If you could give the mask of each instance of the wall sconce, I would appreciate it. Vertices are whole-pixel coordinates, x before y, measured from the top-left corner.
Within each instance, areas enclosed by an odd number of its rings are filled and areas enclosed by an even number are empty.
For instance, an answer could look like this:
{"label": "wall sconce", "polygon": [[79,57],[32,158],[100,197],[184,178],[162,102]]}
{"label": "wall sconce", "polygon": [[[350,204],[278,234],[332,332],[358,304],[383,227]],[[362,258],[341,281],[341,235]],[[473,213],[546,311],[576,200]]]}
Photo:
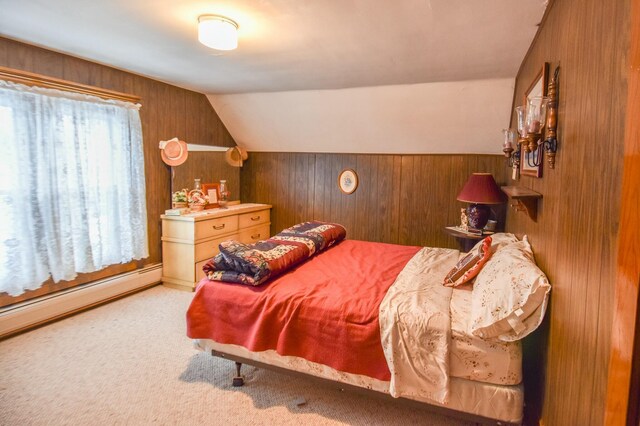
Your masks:
{"label": "wall sconce", "polygon": [[544,124],[546,121],[548,100],[550,98],[542,96],[535,96],[527,99],[525,113],[525,127],[524,131],[526,135],[523,139],[522,146],[522,150],[526,153],[535,151],[543,136]]}
{"label": "wall sconce", "polygon": [[[520,146],[517,140],[517,131],[511,128],[502,130],[505,136],[503,147],[503,152],[508,159],[508,164],[510,168],[518,168],[520,161]],[[514,153],[514,146],[518,147],[517,148]]]}
{"label": "wall sconce", "polygon": [[[548,85],[547,97],[539,96],[528,98],[525,106],[516,107],[517,132],[519,136],[517,149],[513,149],[513,135],[505,133],[505,141],[503,145],[503,151],[509,162],[510,167],[518,166],[520,161],[527,161],[527,166],[536,167],[541,164],[545,153],[551,170],[555,165],[555,156],[557,149],[557,118],[558,96],[557,90],[559,67],[557,67],[551,80]],[[523,155],[531,152],[536,152],[536,155]]]}
{"label": "wall sconce", "polygon": [[198,18],[198,40],[204,45],[211,48],[219,50],[233,50],[237,48],[238,44],[238,25],[233,21],[223,16],[211,15],[203,15]]}

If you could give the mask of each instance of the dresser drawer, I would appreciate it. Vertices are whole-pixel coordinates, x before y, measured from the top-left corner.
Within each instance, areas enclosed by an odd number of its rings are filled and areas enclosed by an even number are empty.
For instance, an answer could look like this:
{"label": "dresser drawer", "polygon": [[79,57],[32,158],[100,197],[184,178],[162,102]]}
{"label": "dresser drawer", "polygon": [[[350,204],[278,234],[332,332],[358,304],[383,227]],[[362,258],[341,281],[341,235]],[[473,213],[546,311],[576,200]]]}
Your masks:
{"label": "dresser drawer", "polygon": [[270,213],[269,209],[264,209],[266,210],[262,210],[250,213],[247,213],[239,215],[239,229],[253,227],[260,224],[266,223],[270,221]]}
{"label": "dresser drawer", "polygon": [[229,216],[225,217],[219,218],[196,222],[195,227],[195,241],[230,233],[235,232],[238,228],[238,216]]}
{"label": "dresser drawer", "polygon": [[206,241],[201,243],[195,244],[195,253],[194,257],[196,262],[206,261],[212,258],[219,253],[219,244],[224,241],[231,240],[236,240],[239,238],[238,234],[233,234],[222,238],[211,240]]}
{"label": "dresser drawer", "polygon": [[270,236],[270,224],[260,226],[241,230],[238,234],[238,241],[247,244],[255,243],[255,242],[268,239]]}

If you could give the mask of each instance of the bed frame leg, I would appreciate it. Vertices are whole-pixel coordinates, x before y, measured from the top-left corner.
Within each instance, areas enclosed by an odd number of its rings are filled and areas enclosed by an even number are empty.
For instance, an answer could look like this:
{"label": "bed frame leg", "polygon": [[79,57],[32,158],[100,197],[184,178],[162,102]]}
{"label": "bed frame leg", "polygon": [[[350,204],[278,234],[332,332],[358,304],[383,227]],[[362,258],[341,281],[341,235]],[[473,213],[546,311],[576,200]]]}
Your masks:
{"label": "bed frame leg", "polygon": [[232,383],[233,387],[240,387],[244,385],[244,379],[241,375],[241,371],[242,363],[238,362],[235,362],[236,368],[236,377],[233,378],[233,382]]}

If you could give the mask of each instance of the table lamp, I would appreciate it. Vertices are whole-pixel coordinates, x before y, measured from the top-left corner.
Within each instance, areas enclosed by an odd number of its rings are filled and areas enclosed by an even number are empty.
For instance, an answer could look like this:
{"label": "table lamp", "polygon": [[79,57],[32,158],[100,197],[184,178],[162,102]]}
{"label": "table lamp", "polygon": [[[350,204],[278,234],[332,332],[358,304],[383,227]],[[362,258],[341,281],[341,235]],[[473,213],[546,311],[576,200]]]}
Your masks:
{"label": "table lamp", "polygon": [[488,205],[505,203],[507,199],[506,195],[500,190],[493,177],[490,173],[473,173],[468,180],[456,199],[463,202],[470,203],[467,209],[467,214],[470,227],[481,230],[488,222],[491,210]]}

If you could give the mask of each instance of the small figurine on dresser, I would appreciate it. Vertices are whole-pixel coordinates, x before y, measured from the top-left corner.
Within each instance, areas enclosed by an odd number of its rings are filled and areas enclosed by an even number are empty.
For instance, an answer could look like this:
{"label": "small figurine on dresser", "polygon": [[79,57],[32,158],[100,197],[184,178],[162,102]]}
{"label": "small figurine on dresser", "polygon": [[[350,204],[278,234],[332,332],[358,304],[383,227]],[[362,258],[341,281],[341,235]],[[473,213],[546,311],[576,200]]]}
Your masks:
{"label": "small figurine on dresser", "polygon": [[226,208],[230,195],[230,192],[227,187],[226,180],[220,180],[219,188],[220,192],[220,196],[218,202],[220,208]]}
{"label": "small figurine on dresser", "polygon": [[460,213],[461,223],[460,228],[465,231],[468,231],[468,217],[467,215],[466,208],[461,208],[461,215]]}
{"label": "small figurine on dresser", "polygon": [[184,188],[183,190],[177,191],[172,194],[172,209],[185,208],[187,207],[188,197],[188,189]]}
{"label": "small figurine on dresser", "polygon": [[194,184],[194,189],[188,192],[188,197],[189,207],[191,211],[200,211],[204,210],[204,205],[205,207],[206,202],[203,191],[202,191],[200,183],[200,179],[195,179]]}

